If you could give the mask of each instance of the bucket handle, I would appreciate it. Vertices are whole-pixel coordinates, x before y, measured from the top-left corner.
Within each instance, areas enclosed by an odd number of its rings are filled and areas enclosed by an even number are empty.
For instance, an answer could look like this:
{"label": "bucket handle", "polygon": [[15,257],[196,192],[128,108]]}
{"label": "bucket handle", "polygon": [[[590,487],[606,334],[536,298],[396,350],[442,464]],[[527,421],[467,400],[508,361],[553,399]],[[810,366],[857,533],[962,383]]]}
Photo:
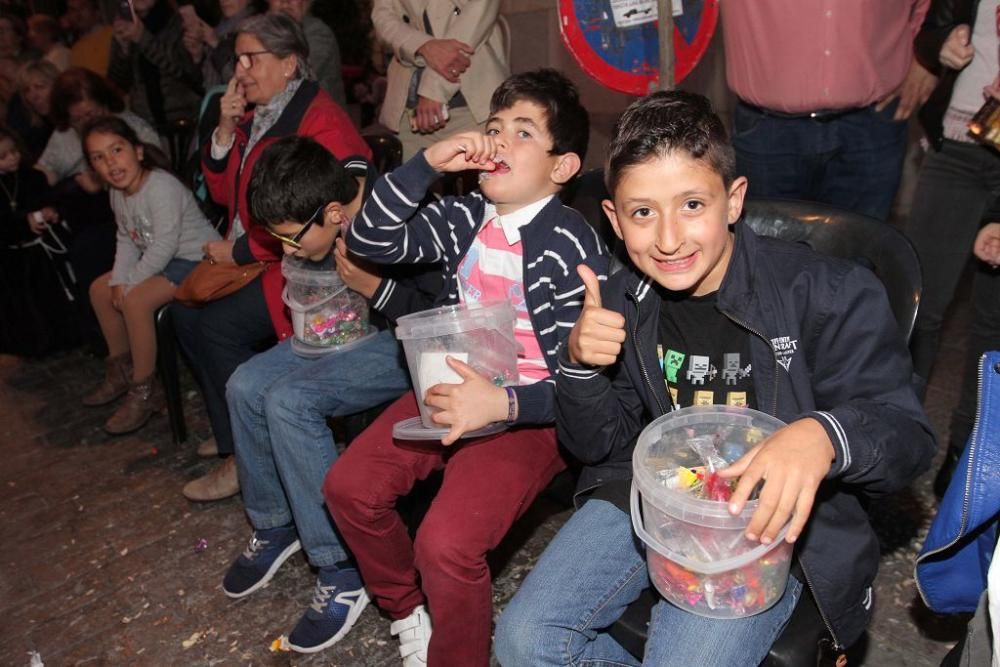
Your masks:
{"label": "bucket handle", "polygon": [[630,495],[630,516],[634,532],[644,544],[648,546],[652,544],[654,538],[647,533],[640,519],[641,511],[639,504],[639,492],[634,480],[631,482]]}
{"label": "bucket handle", "polygon": [[[648,547],[660,554],[660,550],[655,547],[656,539],[647,532],[639,519],[641,513],[639,503],[639,492],[633,479],[630,495],[630,513],[633,529],[638,538]],[[741,554],[738,558],[749,561],[754,560],[763,556],[781,545],[784,540],[791,522],[790,520],[781,530],[772,543],[766,545],[761,544],[745,554]],[[710,569],[702,569],[692,563],[685,563],[686,559],[682,557],[680,564],[684,567],[706,574],[714,574],[731,568],[727,564],[732,558],[717,564]],[[676,556],[671,558],[676,561]]]}
{"label": "bucket handle", "polygon": [[344,284],[336,291],[319,301],[308,304],[302,304],[292,298],[288,294],[288,288],[287,281],[282,291],[282,301],[290,308],[297,310],[303,311],[323,305],[337,296],[348,287]]}

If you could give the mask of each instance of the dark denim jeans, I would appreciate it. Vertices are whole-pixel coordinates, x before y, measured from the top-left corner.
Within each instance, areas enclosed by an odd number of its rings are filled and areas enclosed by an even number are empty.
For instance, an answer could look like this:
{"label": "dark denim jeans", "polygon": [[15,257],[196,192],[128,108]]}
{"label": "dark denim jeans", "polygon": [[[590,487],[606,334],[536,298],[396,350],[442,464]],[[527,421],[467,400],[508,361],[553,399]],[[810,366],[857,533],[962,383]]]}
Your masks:
{"label": "dark denim jeans", "polygon": [[226,383],[237,367],[274,343],[275,335],[262,290],[261,279],[257,279],[238,291],[198,309],[177,303],[171,306],[176,335],[193,374],[201,387],[210,423],[220,454],[232,454],[234,450],[233,437],[225,395]]}
{"label": "dark denim jeans", "polygon": [[892,120],[896,105],[892,104],[881,112],[875,112],[873,106],[829,119],[786,118],[770,115],[738,102],[734,115],[733,142],[737,157],[737,173],[749,179],[749,198],[801,199],[831,204],[883,220],[887,219],[899,184],[906,147],[906,123]]}
{"label": "dark denim jeans", "polygon": [[[944,320],[972,251],[975,236],[984,222],[1000,221],[991,210],[1000,194],[1000,155],[985,147],[946,140],[941,150],[929,153],[922,166],[906,231],[918,254],[923,274],[923,290],[911,346],[915,372],[925,380],[929,379],[938,350]],[[973,276],[973,326],[967,346],[967,358],[962,368],[944,369],[950,375],[963,377],[959,403],[952,417],[950,445],[960,449],[968,437],[974,417],[976,396],[976,370],[979,358],[985,351],[997,348],[1000,337],[1000,272],[976,261]]]}

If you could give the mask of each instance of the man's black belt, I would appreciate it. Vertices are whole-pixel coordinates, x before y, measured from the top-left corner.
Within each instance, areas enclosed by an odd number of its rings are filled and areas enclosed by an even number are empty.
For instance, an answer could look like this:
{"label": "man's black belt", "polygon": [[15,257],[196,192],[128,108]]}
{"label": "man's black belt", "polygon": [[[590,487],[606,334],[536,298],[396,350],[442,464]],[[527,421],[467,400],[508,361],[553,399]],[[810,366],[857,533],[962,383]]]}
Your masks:
{"label": "man's black belt", "polygon": [[809,119],[821,122],[827,122],[855,113],[867,110],[872,107],[856,107],[840,109],[831,109],[806,112],[791,113],[778,111],[761,107],[739,100],[739,104],[751,111],[770,117],[785,119]]}

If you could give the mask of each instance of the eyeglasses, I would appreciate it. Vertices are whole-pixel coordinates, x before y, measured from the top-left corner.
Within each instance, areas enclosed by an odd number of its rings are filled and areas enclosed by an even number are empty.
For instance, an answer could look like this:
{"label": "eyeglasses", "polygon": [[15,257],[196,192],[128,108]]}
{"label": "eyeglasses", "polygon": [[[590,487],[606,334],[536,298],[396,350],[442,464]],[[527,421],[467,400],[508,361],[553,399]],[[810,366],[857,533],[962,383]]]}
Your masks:
{"label": "eyeglasses", "polygon": [[236,62],[246,70],[251,69],[256,63],[255,57],[264,54],[272,53],[268,50],[257,50],[259,51],[254,51],[235,54]]}
{"label": "eyeglasses", "polygon": [[279,234],[266,227],[267,232],[274,238],[278,240],[283,244],[287,245],[297,250],[302,248],[301,242],[305,235],[318,218],[321,211],[325,208],[326,204],[320,206],[308,220],[304,223],[302,227],[294,236],[290,237]]}

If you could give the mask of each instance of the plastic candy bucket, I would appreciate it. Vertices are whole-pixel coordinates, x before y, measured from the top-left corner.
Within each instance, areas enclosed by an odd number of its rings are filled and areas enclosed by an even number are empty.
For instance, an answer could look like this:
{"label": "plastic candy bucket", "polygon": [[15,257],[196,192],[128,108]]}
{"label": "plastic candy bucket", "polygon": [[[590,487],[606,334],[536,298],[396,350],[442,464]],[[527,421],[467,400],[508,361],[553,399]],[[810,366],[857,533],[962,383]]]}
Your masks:
{"label": "plastic candy bucket", "polygon": [[515,310],[507,300],[479,305],[458,305],[441,307],[404,316],[398,319],[395,334],[403,344],[423,426],[428,429],[440,427],[431,420],[432,409],[424,404],[425,392],[432,386],[439,383],[462,383],[461,377],[446,364],[446,357],[451,356],[470,365],[478,372],[500,386],[514,385],[518,384],[517,355],[520,346],[514,338]]}
{"label": "plastic candy bucket", "polygon": [[287,282],[282,297],[290,312],[295,337],[292,342],[293,348],[297,353],[307,356],[316,356],[347,349],[376,332],[369,324],[369,314],[367,302],[363,297],[347,287],[334,270],[309,268],[310,262],[287,255],[282,262],[282,272]]}
{"label": "plastic candy bucket", "polygon": [[770,545],[746,539],[744,532],[758,503],[751,499],[739,515],[730,515],[726,501],[704,498],[698,492],[698,473],[708,479],[709,470],[725,467],[783,425],[781,421],[752,409],[723,406],[701,406],[682,409],[656,419],[642,431],[634,451],[631,514],[635,533],[647,546],[647,559],[651,581],[663,597],[676,606],[699,615],[716,618],[738,618],[761,612],[772,606],[782,596],[787,582],[793,547],[784,541],[787,524]]}

